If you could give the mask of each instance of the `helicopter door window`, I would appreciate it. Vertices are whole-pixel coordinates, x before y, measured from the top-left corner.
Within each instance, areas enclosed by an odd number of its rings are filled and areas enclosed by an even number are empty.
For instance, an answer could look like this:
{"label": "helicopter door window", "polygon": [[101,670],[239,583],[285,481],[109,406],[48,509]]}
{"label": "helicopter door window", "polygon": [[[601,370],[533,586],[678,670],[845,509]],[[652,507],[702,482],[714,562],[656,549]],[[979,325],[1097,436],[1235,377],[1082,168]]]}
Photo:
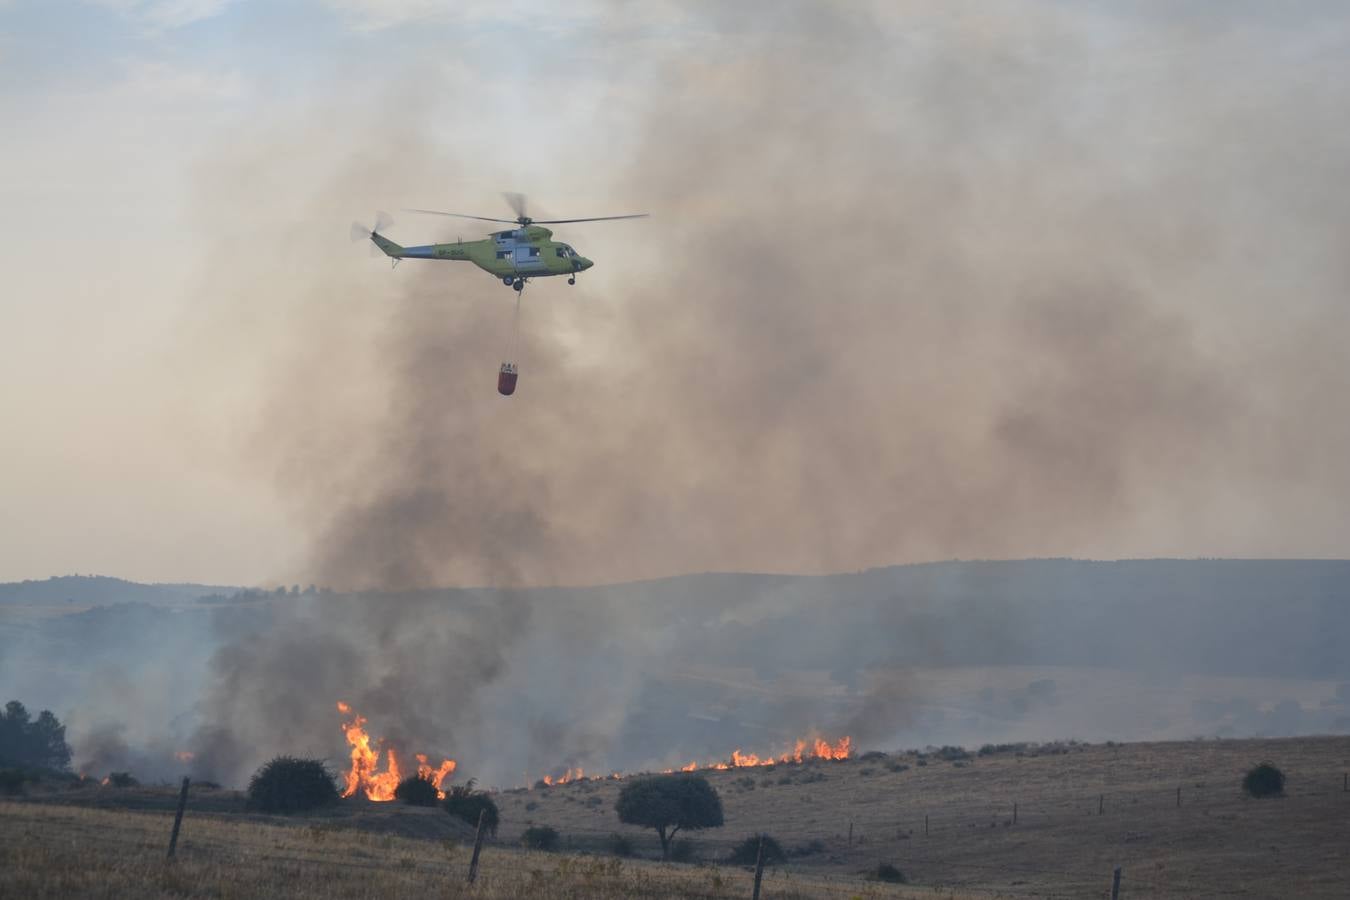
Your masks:
{"label": "helicopter door window", "polygon": [[507,259],[510,255],[510,251],[497,251],[496,256],[497,259]]}
{"label": "helicopter door window", "polygon": [[529,250],[529,255],[532,257],[536,257],[540,255],[540,250],[536,247],[531,247]]}

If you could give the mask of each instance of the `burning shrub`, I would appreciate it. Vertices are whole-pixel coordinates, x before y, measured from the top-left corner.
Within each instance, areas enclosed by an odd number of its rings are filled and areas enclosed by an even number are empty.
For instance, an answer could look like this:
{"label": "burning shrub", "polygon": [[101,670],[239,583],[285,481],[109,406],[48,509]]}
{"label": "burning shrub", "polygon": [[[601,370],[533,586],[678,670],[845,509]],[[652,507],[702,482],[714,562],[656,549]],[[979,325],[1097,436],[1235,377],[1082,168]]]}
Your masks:
{"label": "burning shrub", "polygon": [[1285,777],[1282,771],[1269,762],[1263,762],[1250,770],[1243,779],[1243,789],[1249,795],[1255,798],[1262,798],[1282,795],[1284,791]]}
{"label": "burning shrub", "polygon": [[765,865],[786,861],[786,855],[780,843],[769,834],[748,836],[734,847],[727,861],[734,865],[754,866],[759,858],[761,843],[763,848],[763,858]]}
{"label": "burning shrub", "polygon": [[134,776],[127,772],[111,772],[107,777],[105,783],[116,788],[129,788],[139,786],[140,782]]}
{"label": "burning shrub", "polygon": [[552,852],[557,849],[560,843],[560,835],[554,828],[547,826],[532,826],[523,832],[521,842],[527,849]]}
{"label": "burning shrub", "polygon": [[616,803],[616,810],[621,822],[656,829],[661,842],[663,859],[669,859],[671,841],[680,829],[692,830],[721,826],[724,820],[721,801],[715,790],[704,776],[683,774],[650,776],[629,781],[622,789]]}
{"label": "burning shrub", "polygon": [[457,817],[474,827],[478,827],[480,812],[482,815],[482,824],[486,834],[495,838],[499,821],[499,812],[496,803],[488,793],[474,790],[475,779],[471,779],[464,785],[452,785],[447,792],[443,806],[450,815]]}
{"label": "burning shrub", "polygon": [[321,760],[279,756],[266,763],[253,774],[247,790],[247,808],[267,812],[288,813],[301,812],[334,803],[340,798],[335,778]]}
{"label": "burning shrub", "polygon": [[400,781],[394,791],[394,797],[407,805],[428,806],[435,806],[440,798],[438,789],[430,780],[417,775],[412,775]]}
{"label": "burning shrub", "polygon": [[879,863],[872,876],[875,880],[884,882],[895,883],[907,883],[907,879],[903,872],[893,865],[886,863]]}

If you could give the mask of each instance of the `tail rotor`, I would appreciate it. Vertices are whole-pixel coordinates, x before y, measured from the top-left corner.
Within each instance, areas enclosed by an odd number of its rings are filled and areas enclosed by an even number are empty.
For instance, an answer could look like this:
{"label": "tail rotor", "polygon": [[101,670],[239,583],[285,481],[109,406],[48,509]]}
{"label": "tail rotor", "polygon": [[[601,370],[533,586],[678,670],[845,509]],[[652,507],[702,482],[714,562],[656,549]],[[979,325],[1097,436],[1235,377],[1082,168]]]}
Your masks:
{"label": "tail rotor", "polygon": [[[381,211],[376,213],[373,228],[360,222],[352,222],[350,229],[350,237],[353,242],[364,241],[368,240],[378,233],[386,230],[394,224],[389,214]],[[369,245],[370,254],[375,257],[384,254],[372,241]]]}

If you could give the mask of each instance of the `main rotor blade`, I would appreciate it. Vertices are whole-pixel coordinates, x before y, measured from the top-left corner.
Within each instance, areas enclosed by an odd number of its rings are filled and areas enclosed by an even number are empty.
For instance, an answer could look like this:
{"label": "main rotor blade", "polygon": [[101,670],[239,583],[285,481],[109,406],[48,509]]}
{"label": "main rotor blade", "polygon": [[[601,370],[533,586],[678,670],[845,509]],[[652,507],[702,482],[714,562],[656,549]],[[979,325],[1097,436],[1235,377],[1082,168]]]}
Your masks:
{"label": "main rotor blade", "polygon": [[511,220],[454,213],[422,209],[414,209],[410,208],[408,211],[417,213],[438,215],[483,221],[511,224],[517,224],[516,220]]}
{"label": "main rotor blade", "polygon": [[649,213],[600,217],[546,220],[533,220],[534,224],[553,224],[574,223],[611,220],[631,219],[649,217]]}

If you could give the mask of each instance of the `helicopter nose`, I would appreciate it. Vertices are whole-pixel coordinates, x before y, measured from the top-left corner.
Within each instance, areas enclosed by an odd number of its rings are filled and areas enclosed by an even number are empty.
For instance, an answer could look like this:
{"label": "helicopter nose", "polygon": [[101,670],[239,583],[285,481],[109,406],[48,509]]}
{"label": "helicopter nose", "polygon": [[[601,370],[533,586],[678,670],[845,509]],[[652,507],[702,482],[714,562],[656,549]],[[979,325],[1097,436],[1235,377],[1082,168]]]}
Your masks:
{"label": "helicopter nose", "polygon": [[590,259],[583,257],[578,257],[577,262],[579,271],[583,271],[592,267],[593,263]]}

